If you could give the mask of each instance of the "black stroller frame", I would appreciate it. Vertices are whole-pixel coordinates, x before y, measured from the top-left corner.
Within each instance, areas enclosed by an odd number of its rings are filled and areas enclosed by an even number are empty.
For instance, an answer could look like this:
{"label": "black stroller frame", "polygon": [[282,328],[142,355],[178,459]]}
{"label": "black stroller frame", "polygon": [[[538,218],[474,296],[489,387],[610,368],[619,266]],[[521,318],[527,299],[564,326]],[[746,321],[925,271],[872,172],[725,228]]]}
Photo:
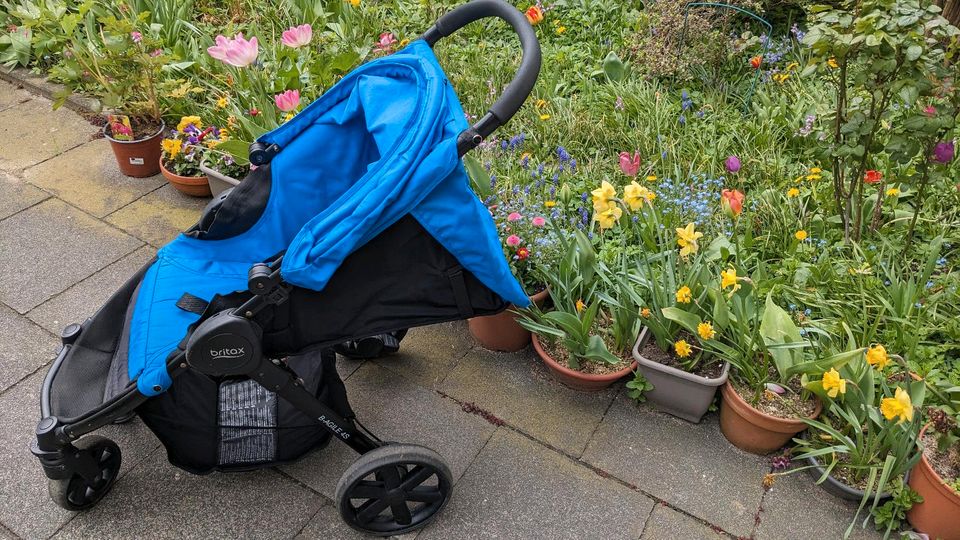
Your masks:
{"label": "black stroller frame", "polygon": [[[437,453],[421,446],[384,442],[365,429],[355,418],[344,416],[307,389],[302,379],[282,359],[266,357],[262,351],[263,326],[270,321],[276,308],[287,302],[296,287],[284,282],[280,274],[281,256],[270,262],[253,265],[248,274],[248,291],[239,307],[227,307],[205,317],[190,327],[178,350],[167,357],[167,370],[172,380],[190,370],[213,377],[240,376],[252,379],[319,423],[331,435],[361,455],[341,477],[336,496],[338,509],[347,523],[360,531],[380,535],[400,534],[426,525],[448,501],[452,490],[452,475]],[[72,418],[55,417],[51,409],[51,388],[53,379],[86,327],[71,323],[61,334],[62,346],[44,382],[41,394],[41,416],[32,448],[49,480],[51,498],[69,510],[84,510],[93,506],[109,491],[120,470],[120,451],[117,445],[104,437],[84,436],[104,426],[131,418],[150,398],[139,392],[134,382],[91,412]],[[501,97],[480,120],[457,136],[457,150],[462,157],[517,113],[536,82],[540,66],[540,49],[533,29],[520,11],[502,0],[472,0],[443,16],[421,36],[430,46],[468,24],[481,18],[498,17],[509,23],[519,36],[523,52],[520,69]],[[252,144],[250,151],[250,163],[266,166],[281,149],[276,145]],[[365,501],[357,507],[355,500]]]}

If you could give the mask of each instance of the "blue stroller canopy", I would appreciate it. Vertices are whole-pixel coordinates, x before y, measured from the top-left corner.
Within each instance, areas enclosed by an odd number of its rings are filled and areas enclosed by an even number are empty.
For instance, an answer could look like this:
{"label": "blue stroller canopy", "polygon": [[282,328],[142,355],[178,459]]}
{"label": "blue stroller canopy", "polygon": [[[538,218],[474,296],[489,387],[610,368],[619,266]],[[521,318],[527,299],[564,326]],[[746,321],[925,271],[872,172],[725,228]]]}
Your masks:
{"label": "blue stroller canopy", "polygon": [[135,305],[129,315],[128,376],[144,395],[159,395],[172,384],[164,362],[200,315],[177,306],[184,293],[204,300],[246,289],[250,266],[284,252],[280,274],[287,283],[315,291],[323,291],[346,258],[407,215],[411,217],[481,283],[505,301],[520,306],[529,305],[528,297],[509,269],[489,211],[474,194],[457,152],[457,136],[469,127],[458,99],[427,42],[418,39],[402,50],[359,67],[287,123],[260,138],[260,142],[281,147],[265,171],[255,171],[237,190],[250,182],[269,182],[269,194],[258,218],[239,234],[214,240],[184,233],[158,251],[157,260],[147,269],[135,294]]}

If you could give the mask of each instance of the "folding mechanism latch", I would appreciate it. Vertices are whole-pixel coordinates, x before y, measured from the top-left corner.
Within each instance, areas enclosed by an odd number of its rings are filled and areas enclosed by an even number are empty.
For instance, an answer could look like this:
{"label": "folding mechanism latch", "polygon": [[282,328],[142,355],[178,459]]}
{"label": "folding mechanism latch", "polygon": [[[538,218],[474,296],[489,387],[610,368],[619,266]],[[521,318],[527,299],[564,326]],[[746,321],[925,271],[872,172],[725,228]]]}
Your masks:
{"label": "folding mechanism latch", "polygon": [[279,268],[273,269],[270,265],[263,263],[257,263],[252,266],[248,272],[248,288],[250,292],[257,296],[263,297],[269,304],[277,305],[283,303],[289,296],[290,286],[284,283],[281,277]]}
{"label": "folding mechanism latch", "polygon": [[282,149],[276,144],[267,144],[259,142],[253,142],[249,148],[249,160],[252,165],[259,166],[269,163],[280,151]]}

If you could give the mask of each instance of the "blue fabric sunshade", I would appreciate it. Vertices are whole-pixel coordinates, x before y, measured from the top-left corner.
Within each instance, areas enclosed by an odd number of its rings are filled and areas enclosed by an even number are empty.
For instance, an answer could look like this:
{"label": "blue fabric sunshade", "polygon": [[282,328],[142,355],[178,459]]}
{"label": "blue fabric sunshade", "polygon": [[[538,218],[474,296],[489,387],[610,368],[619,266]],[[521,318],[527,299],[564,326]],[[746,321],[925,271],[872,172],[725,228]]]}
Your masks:
{"label": "blue fabric sunshade", "polygon": [[260,138],[261,142],[278,144],[283,150],[271,160],[271,192],[267,206],[258,222],[244,233],[222,240],[203,240],[181,235],[157,252],[157,260],[141,281],[130,329],[128,373],[143,394],[156,396],[171,385],[164,361],[199,316],[175,307],[184,292],[208,300],[215,295],[246,289],[248,267],[286,249],[281,271],[286,282],[321,291],[345,258],[408,213],[483,284],[513,305],[528,306],[528,297],[512,275],[503,254],[491,216],[472,191],[456,149],[456,137],[467,125],[461,105],[428,44],[417,40],[399,52],[361,66],[284,125]]}

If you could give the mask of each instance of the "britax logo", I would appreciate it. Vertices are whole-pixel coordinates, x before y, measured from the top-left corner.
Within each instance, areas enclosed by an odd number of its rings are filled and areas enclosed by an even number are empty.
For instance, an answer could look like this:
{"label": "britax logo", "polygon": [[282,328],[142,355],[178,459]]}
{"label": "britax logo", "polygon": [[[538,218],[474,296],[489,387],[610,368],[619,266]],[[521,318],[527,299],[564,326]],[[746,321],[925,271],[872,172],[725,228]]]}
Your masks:
{"label": "britax logo", "polygon": [[217,350],[210,350],[209,353],[213,360],[226,359],[236,359],[244,356],[245,352],[243,346],[238,348],[225,348]]}

